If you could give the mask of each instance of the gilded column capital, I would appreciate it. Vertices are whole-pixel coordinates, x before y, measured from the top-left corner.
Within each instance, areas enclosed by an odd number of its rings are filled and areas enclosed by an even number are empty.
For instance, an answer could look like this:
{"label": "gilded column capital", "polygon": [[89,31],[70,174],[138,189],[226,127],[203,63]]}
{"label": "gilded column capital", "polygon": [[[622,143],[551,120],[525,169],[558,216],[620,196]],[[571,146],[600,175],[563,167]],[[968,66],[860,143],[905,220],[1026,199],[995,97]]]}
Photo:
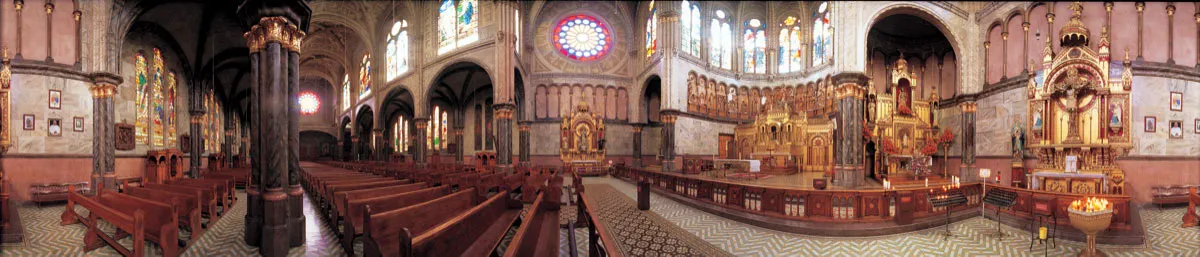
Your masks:
{"label": "gilded column capital", "polygon": [[291,24],[286,18],[280,16],[262,17],[257,25],[252,26],[250,30],[242,35],[247,41],[247,45],[252,53],[259,51],[269,43],[273,42],[281,44],[282,47],[294,51],[299,52],[299,46],[306,34],[298,28],[295,24]]}
{"label": "gilded column capital", "polygon": [[1105,2],[1104,4],[1106,12],[1111,12],[1114,5],[1113,2],[1109,1],[1110,2]]}
{"label": "gilded column capital", "polygon": [[80,22],[81,21],[81,17],[82,13],[80,10],[76,10],[72,12],[73,17],[76,22]]}
{"label": "gilded column capital", "polygon": [[116,85],[113,84],[103,83],[100,84],[94,84],[89,86],[89,90],[93,98],[109,98],[116,94]]}
{"label": "gilded column capital", "polygon": [[21,11],[23,6],[23,0],[15,0],[14,3],[15,12],[16,11]]}
{"label": "gilded column capital", "polygon": [[1145,6],[1145,2],[1136,2],[1136,7],[1138,12],[1141,13],[1144,11]]}
{"label": "gilded column capital", "polygon": [[190,119],[190,124],[199,125],[203,124],[204,117],[202,116],[191,116]]}
{"label": "gilded column capital", "polygon": [[963,113],[972,113],[976,112],[977,108],[977,103],[973,102],[963,102],[960,106],[961,109]]}
{"label": "gilded column capital", "polygon": [[1176,10],[1176,7],[1173,5],[1175,4],[1168,4],[1166,8],[1166,10],[1169,16],[1173,16]]}
{"label": "gilded column capital", "polygon": [[44,5],[47,15],[48,15],[52,14],[55,6],[53,3],[48,2]]}
{"label": "gilded column capital", "polygon": [[528,122],[521,122],[518,127],[518,130],[521,132],[529,132],[531,129],[531,124]]}
{"label": "gilded column capital", "polygon": [[633,127],[632,125],[632,132],[635,133],[642,133],[643,126],[638,125],[634,125]]}

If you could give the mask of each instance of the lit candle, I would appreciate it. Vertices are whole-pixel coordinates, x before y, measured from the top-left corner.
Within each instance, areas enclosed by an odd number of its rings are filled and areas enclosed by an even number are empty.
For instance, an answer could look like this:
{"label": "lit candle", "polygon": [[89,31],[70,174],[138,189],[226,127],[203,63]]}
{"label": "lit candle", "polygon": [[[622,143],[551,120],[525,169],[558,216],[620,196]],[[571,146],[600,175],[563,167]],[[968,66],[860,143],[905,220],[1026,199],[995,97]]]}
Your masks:
{"label": "lit candle", "polygon": [[926,187],[930,186],[928,184],[928,178],[925,178],[925,187]]}

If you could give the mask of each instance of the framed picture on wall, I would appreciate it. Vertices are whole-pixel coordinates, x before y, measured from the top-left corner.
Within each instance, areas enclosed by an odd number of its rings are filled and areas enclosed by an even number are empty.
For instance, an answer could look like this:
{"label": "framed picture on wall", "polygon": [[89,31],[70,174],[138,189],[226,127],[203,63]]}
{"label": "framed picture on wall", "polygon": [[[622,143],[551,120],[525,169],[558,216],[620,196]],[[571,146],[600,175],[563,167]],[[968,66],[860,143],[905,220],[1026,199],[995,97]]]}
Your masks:
{"label": "framed picture on wall", "polygon": [[1182,111],[1183,109],[1182,103],[1183,99],[1183,94],[1180,92],[1170,92],[1170,110],[1173,111]]}
{"label": "framed picture on wall", "polygon": [[35,115],[31,114],[27,114],[23,115],[23,129],[26,130],[34,130],[35,128]]}
{"label": "framed picture on wall", "polygon": [[48,134],[51,136],[61,136],[62,134],[61,119],[57,118],[49,118],[48,121]]}
{"label": "framed picture on wall", "polygon": [[50,109],[61,109],[62,99],[62,91],[58,90],[49,90],[49,97],[48,104]]}
{"label": "framed picture on wall", "polygon": [[73,122],[73,130],[77,132],[82,132],[84,131],[84,127],[85,121],[83,117],[74,117]]}
{"label": "framed picture on wall", "polygon": [[1182,122],[1181,120],[1170,120],[1169,123],[1169,137],[1173,139],[1179,139],[1183,137]]}
{"label": "framed picture on wall", "polygon": [[1194,124],[1194,131],[1196,134],[1200,134],[1200,119],[1195,119]]}
{"label": "framed picture on wall", "polygon": [[1154,116],[1147,116],[1145,117],[1144,126],[1144,131],[1147,132],[1156,132],[1156,117]]}

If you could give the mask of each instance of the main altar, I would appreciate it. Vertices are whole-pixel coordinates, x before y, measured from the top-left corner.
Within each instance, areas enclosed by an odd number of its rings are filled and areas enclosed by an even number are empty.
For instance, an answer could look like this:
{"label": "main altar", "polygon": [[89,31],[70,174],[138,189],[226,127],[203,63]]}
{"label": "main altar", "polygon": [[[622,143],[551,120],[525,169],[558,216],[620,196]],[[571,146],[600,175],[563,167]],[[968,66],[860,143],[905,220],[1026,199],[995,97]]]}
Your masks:
{"label": "main altar", "polygon": [[832,139],[833,123],[823,115],[810,115],[803,111],[793,111],[784,103],[771,105],[768,111],[756,116],[753,123],[738,125],[735,131],[735,137],[739,150],[739,158],[759,161],[767,170],[788,173],[801,172],[824,172],[829,173],[833,171],[833,144]]}
{"label": "main altar", "polygon": [[1124,175],[1115,158],[1127,154],[1132,147],[1129,116],[1132,75],[1127,53],[1123,68],[1113,69],[1110,65],[1110,52],[1107,31],[1102,31],[1096,48],[1090,47],[1089,34],[1082,22],[1082,6],[1076,2],[1069,7],[1073,12],[1068,23],[1061,29],[1060,50],[1056,54],[1051,46],[1051,40],[1047,39],[1044,50],[1043,70],[1028,80],[1028,121],[1031,135],[1027,147],[1039,160],[1032,170],[1031,189],[1038,190],[1084,194],[1124,194]]}
{"label": "main altar", "polygon": [[[937,103],[937,94],[932,94],[927,98],[914,97],[913,88],[918,82],[914,72],[910,71],[906,60],[902,56],[895,63],[890,73],[890,78],[883,93],[877,95],[874,84],[870,84],[867,99],[867,114],[863,134],[876,151],[868,154],[871,163],[869,172],[879,179],[910,181],[924,179],[932,175],[929,169],[932,164],[931,154],[938,149],[938,145],[944,143],[938,141],[936,112],[934,108]],[[933,178],[941,183],[945,174],[938,174],[943,176]]]}
{"label": "main altar", "polygon": [[606,151],[604,147],[605,137],[605,126],[602,118],[591,113],[586,102],[580,102],[572,113],[565,115],[560,126],[561,133],[560,144],[560,157],[565,168],[569,171],[578,173],[582,175],[604,175],[603,162],[606,156]]}

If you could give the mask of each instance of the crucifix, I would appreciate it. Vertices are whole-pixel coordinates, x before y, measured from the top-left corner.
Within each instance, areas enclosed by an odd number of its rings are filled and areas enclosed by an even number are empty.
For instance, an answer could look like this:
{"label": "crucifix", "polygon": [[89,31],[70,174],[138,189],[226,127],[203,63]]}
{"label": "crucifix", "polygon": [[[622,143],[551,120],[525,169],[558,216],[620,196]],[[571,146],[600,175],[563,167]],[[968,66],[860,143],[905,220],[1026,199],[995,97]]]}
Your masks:
{"label": "crucifix", "polygon": [[1090,86],[1091,82],[1086,78],[1079,75],[1077,69],[1073,68],[1067,70],[1067,76],[1061,82],[1054,86],[1055,90],[1062,92],[1064,100],[1063,104],[1066,106],[1066,110],[1069,114],[1068,127],[1068,134],[1066,139],[1062,143],[1082,143],[1079,133],[1079,126],[1078,122],[1079,110],[1079,100],[1083,94],[1083,90]]}

